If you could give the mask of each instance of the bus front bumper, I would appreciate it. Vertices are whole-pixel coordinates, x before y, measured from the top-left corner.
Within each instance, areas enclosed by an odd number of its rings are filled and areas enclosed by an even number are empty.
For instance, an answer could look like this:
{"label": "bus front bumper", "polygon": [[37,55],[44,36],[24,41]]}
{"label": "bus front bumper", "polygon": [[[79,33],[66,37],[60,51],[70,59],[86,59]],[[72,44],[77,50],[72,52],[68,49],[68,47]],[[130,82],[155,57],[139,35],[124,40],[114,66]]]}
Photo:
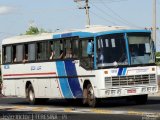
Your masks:
{"label": "bus front bumper", "polygon": [[99,93],[99,94],[98,98],[102,98],[115,97],[131,96],[136,95],[150,94],[157,93],[158,91],[158,86],[154,85],[150,85],[152,86],[142,86],[132,87],[134,86],[130,87],[125,87],[115,88],[101,89],[100,89],[98,93]]}

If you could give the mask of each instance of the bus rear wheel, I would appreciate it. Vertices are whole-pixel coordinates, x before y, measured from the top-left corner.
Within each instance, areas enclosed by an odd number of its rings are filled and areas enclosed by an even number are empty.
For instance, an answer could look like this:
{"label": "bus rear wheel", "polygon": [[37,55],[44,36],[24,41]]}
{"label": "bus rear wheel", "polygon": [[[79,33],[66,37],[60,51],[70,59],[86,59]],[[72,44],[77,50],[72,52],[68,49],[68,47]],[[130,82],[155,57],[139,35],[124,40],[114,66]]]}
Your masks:
{"label": "bus rear wheel", "polygon": [[27,99],[29,102],[29,103],[33,105],[34,104],[36,104],[36,100],[34,90],[31,84],[30,84],[27,89]]}
{"label": "bus rear wheel", "polygon": [[43,104],[47,102],[49,99],[47,98],[35,98],[35,95],[34,90],[32,85],[30,84],[27,89],[27,99],[31,105],[39,104]]}

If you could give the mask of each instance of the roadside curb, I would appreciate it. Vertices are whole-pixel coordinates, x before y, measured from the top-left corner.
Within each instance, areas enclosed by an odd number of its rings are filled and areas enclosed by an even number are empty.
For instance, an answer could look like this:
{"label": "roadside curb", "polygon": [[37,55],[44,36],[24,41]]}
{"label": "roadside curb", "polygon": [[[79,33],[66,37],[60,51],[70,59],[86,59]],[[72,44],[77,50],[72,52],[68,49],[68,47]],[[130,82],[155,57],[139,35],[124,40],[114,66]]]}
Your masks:
{"label": "roadside curb", "polygon": [[2,106],[4,105],[0,106],[0,110],[1,112],[6,111],[28,111],[41,112],[45,111],[52,112],[60,113],[58,112],[70,113],[77,114],[75,113],[84,114],[97,114],[112,115],[110,114],[115,115],[129,115],[133,116],[131,115],[146,117],[146,116],[149,117],[160,118],[160,112],[156,111],[147,111],[131,110],[126,111],[128,110],[113,110],[107,109],[109,110],[93,108],[89,109],[85,108],[80,109],[78,108],[59,108],[45,107],[41,107],[37,106],[39,107],[33,106],[35,107],[27,106],[20,105],[10,106]]}

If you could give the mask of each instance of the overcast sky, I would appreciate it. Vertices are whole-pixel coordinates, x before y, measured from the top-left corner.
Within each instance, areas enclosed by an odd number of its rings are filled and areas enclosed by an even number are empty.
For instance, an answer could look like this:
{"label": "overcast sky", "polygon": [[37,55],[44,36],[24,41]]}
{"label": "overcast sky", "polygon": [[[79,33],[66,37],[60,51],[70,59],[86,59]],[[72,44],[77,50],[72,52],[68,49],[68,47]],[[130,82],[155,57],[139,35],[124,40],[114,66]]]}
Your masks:
{"label": "overcast sky", "polygon": [[[85,10],[79,10],[78,7],[81,6],[73,1],[75,0],[0,0],[0,39],[11,36],[18,35],[24,33],[31,23],[40,28],[43,28],[49,31],[54,31],[58,29],[64,30],[69,29],[84,28],[86,23],[85,14]],[[90,0],[90,5],[91,9],[90,10],[91,24],[102,25],[118,25],[138,27],[143,28],[147,27],[151,27],[152,23],[152,0]],[[157,26],[160,27],[160,0],[157,0]],[[157,39],[160,40],[159,31],[158,29],[158,34]]]}

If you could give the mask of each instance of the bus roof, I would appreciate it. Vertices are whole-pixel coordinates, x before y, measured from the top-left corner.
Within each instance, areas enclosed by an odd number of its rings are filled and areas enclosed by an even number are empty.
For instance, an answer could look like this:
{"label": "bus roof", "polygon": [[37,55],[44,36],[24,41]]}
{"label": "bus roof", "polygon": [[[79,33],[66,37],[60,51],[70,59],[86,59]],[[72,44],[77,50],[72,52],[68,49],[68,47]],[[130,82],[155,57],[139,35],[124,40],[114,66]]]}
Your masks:
{"label": "bus roof", "polygon": [[2,45],[5,44],[10,44],[26,42],[37,41],[43,40],[56,39],[62,38],[71,37],[77,36],[81,38],[97,36],[105,34],[119,33],[128,32],[150,32],[149,30],[141,29],[133,29],[129,27],[121,26],[105,26],[96,25],[92,26],[89,26],[84,29],[69,30],[67,31],[51,33],[43,33],[35,35],[22,35],[9,38],[5,39],[2,41]]}

